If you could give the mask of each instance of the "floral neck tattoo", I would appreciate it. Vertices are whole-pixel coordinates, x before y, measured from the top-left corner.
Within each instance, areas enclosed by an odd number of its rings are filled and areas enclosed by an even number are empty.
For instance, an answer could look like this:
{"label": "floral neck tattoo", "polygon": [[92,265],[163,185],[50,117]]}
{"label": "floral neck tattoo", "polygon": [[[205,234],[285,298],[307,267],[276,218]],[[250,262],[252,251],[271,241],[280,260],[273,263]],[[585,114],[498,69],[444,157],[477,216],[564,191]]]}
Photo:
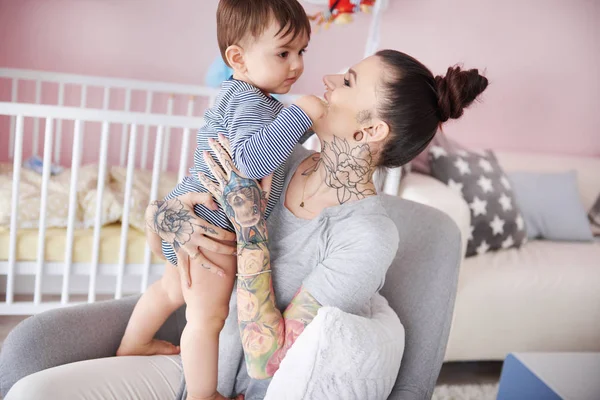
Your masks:
{"label": "floral neck tattoo", "polygon": [[307,177],[304,183],[304,187],[300,207],[305,208],[305,192],[308,178],[323,165],[325,173],[325,179],[324,183],[331,188],[336,189],[337,193],[337,199],[340,205],[352,199],[359,200],[376,193],[373,189],[372,175],[371,171],[374,166],[370,147],[366,144],[359,145],[351,148],[347,140],[334,136],[333,142],[323,142],[322,150],[319,156],[312,157],[315,164],[306,169],[302,175]]}

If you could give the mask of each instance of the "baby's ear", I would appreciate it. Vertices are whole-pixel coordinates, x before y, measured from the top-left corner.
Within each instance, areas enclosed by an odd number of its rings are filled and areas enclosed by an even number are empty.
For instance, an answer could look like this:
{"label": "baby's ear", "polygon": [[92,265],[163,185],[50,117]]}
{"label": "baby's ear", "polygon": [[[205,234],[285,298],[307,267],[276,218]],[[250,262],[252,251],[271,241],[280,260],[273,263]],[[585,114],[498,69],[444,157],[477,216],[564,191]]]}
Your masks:
{"label": "baby's ear", "polygon": [[243,49],[237,45],[231,45],[225,50],[225,55],[227,62],[232,69],[236,72],[244,74],[247,69],[245,64],[244,53]]}

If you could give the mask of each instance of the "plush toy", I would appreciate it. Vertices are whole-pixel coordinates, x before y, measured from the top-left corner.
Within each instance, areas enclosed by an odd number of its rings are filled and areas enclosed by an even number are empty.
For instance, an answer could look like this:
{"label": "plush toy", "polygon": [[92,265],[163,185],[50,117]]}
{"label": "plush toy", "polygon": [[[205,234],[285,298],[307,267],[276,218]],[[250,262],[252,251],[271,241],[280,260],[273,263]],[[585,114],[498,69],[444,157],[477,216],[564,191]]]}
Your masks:
{"label": "plush toy", "polygon": [[221,86],[222,82],[228,79],[233,75],[233,71],[230,67],[226,65],[221,56],[219,55],[211,65],[205,77],[205,84],[210,87],[217,88]]}
{"label": "plush toy", "polygon": [[312,20],[316,22],[317,26],[323,25],[324,24],[327,29],[332,22],[338,24],[346,24],[353,21],[352,14],[360,12],[370,12],[376,0],[329,0],[329,9],[309,17]]}

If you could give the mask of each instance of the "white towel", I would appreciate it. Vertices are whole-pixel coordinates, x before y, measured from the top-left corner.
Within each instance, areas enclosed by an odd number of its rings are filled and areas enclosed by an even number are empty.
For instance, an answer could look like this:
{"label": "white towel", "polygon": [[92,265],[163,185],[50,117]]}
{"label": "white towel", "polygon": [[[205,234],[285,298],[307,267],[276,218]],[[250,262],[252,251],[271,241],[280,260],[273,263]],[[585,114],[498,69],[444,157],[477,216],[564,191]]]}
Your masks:
{"label": "white towel", "polygon": [[365,399],[384,400],[389,396],[397,377],[404,349],[404,329],[398,317],[383,297],[378,294],[372,299],[372,319],[345,313],[336,308],[322,307],[315,318],[298,338],[283,360],[268,389],[266,400],[334,399],[339,400]]}

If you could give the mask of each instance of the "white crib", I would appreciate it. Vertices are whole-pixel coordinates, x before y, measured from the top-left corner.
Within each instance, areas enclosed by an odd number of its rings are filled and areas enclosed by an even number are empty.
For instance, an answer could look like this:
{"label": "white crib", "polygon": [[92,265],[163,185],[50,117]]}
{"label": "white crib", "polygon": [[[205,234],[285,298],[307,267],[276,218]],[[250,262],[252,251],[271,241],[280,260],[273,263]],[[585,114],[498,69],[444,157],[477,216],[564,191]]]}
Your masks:
{"label": "white crib", "polygon": [[[186,174],[190,164],[195,141],[195,130],[202,125],[202,111],[213,102],[217,91],[206,87],[0,68],[0,80],[9,86],[10,101],[0,102],[0,160],[5,159],[12,165],[10,212],[10,224],[0,234],[0,243],[3,235],[8,248],[5,258],[0,251],[0,297],[5,287],[5,299],[0,298],[0,314],[27,315],[58,307],[141,293],[161,274],[164,263],[153,257],[141,231],[131,228],[128,222],[103,226],[103,205],[109,171],[115,166],[123,166],[125,174],[120,220],[131,222],[132,193],[140,174],[150,175],[148,202],[159,197],[159,184],[164,176],[171,174],[179,180]],[[23,229],[19,220],[19,190],[24,172],[23,162],[28,155],[36,155],[42,146],[43,167],[39,195],[39,217],[35,229]],[[49,187],[55,184],[51,175],[51,163],[70,168],[68,183],[68,217],[63,231],[48,227]],[[78,181],[82,169],[95,169],[97,164],[96,198],[92,224],[85,229],[78,226],[76,219],[80,212]],[[20,99],[19,89],[24,81],[34,86],[32,102]],[[387,177],[385,192],[397,193],[398,177],[393,173]],[[292,101],[292,96],[283,96],[284,103]],[[89,107],[93,99],[101,108]],[[94,99],[88,94],[93,91],[100,94]],[[43,87],[52,94],[44,96]],[[48,256],[50,250],[60,255]],[[319,146],[312,141],[309,147]],[[8,125],[8,139],[4,131]],[[89,145],[94,148],[90,156]],[[81,149],[86,144],[88,151]]]}

